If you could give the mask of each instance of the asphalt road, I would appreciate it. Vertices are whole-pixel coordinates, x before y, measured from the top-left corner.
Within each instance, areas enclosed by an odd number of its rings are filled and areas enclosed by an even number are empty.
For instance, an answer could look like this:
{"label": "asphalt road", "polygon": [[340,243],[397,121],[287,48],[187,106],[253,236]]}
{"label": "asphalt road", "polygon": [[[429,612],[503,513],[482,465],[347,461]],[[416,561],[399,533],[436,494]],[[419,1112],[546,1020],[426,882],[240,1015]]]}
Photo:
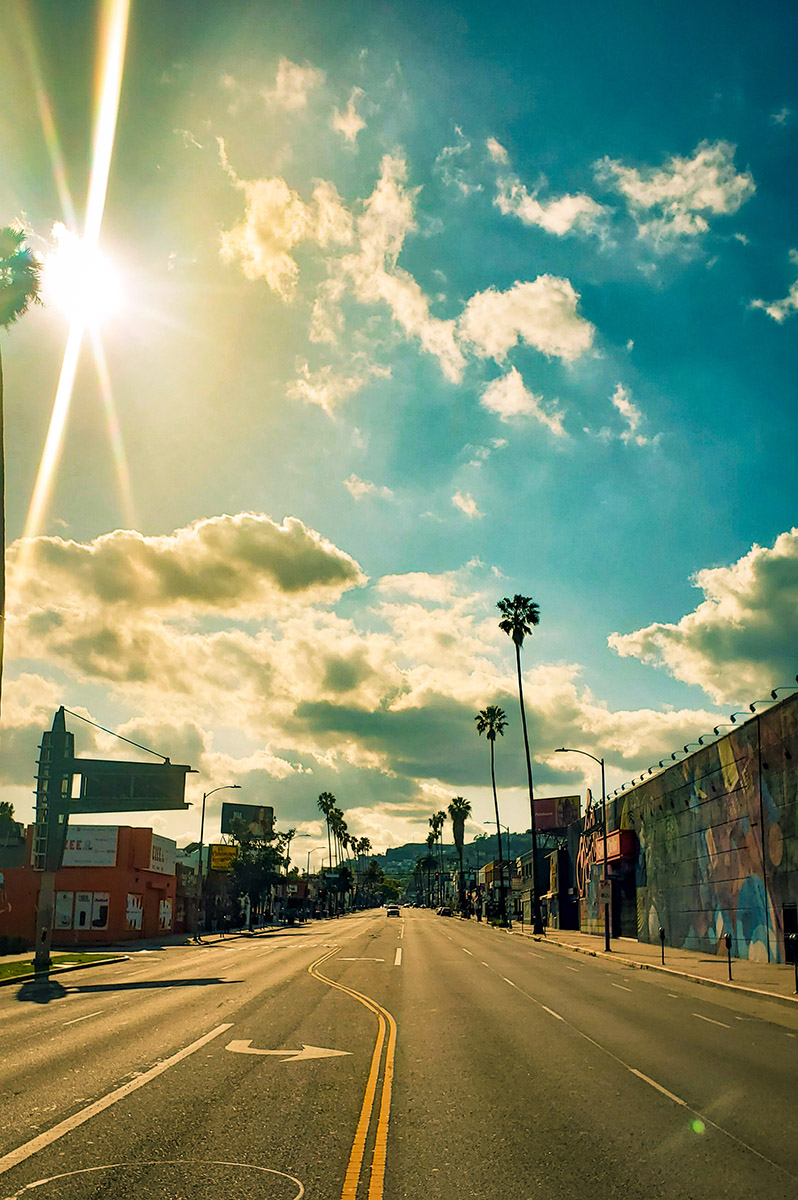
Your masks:
{"label": "asphalt road", "polygon": [[0,1196],[68,1200],[168,1197],[172,1200],[283,1200],[305,1196],[315,1200],[490,1200],[651,1198],[779,1200],[798,1196],[798,1013],[771,1003],[626,968],[425,911],[405,910],[401,921],[374,912],[269,936],[135,953],[127,963],[55,977],[48,989],[30,985],[0,990]]}

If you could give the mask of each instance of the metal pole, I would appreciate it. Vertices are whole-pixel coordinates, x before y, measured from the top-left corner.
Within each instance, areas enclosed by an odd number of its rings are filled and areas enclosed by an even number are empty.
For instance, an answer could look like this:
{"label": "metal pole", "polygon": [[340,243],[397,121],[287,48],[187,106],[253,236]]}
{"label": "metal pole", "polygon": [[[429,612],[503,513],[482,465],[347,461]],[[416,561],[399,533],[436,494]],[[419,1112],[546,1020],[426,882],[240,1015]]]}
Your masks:
{"label": "metal pole", "polygon": [[205,817],[207,793],[203,793],[202,799],[201,822],[198,857],[197,878],[196,916],[195,941],[201,940],[201,932],[204,925],[201,918],[203,885],[203,850]]}
{"label": "metal pole", "polygon": [[[603,757],[600,759],[601,773],[602,799],[603,815],[603,866],[605,886],[609,883],[608,868],[607,818],[605,776],[605,763]],[[605,895],[604,914],[605,948],[605,952],[610,952],[611,948],[610,941],[610,906]]]}

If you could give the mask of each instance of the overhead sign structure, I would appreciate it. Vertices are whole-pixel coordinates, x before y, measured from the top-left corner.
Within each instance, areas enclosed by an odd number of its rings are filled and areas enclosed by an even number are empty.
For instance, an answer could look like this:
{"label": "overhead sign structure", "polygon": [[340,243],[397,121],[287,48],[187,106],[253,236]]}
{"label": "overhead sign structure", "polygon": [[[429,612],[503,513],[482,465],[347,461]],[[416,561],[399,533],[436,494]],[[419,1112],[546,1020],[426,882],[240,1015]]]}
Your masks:
{"label": "overhead sign structure", "polygon": [[234,833],[234,824],[242,821],[246,829],[252,836],[268,840],[273,837],[274,827],[274,809],[270,806],[259,806],[226,802],[222,804],[221,831],[222,835],[230,835]]}
{"label": "overhead sign structure", "polygon": [[67,767],[71,773],[81,777],[79,796],[67,799],[67,811],[85,813],[149,811],[153,809],[164,810],[186,810],[189,806],[185,801],[185,778],[191,767],[167,762],[162,764],[73,758]]}

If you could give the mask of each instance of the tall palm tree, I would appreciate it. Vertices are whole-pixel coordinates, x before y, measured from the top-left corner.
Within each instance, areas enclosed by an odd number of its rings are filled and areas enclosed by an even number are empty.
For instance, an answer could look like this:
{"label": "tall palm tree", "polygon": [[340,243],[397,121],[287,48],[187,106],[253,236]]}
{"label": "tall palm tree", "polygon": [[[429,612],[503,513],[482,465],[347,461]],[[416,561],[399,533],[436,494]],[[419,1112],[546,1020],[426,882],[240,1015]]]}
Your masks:
{"label": "tall palm tree", "polygon": [[[28,310],[31,304],[39,301],[40,265],[33,253],[24,245],[25,233],[20,227],[0,227],[0,328],[7,329]],[[3,382],[2,359],[0,354],[0,697],[1,701],[6,602],[5,549],[5,475]]]}
{"label": "tall palm tree", "polygon": [[537,861],[537,836],[532,771],[524,703],[520,652],[525,636],[530,635],[540,619],[539,605],[530,598],[516,593],[512,598],[506,597],[498,602],[497,606],[502,616],[498,627],[512,638],[515,648],[520,708],[526,760],[530,808],[532,851],[533,929],[535,934],[543,934]]}
{"label": "tall palm tree", "polygon": [[471,803],[462,796],[456,796],[447,807],[452,822],[453,836],[459,859],[458,894],[458,906],[461,912],[464,908],[464,898],[465,892],[463,862],[465,823],[470,816],[472,811]]}
{"label": "tall palm tree", "polygon": [[330,816],[336,805],[336,798],[332,793],[324,791],[320,794],[318,798],[317,806],[325,818],[327,827],[328,847],[328,857],[329,867],[332,867],[331,829],[330,820]]}
{"label": "tall palm tree", "polygon": [[427,901],[429,904],[432,898],[431,879],[431,867],[435,865],[435,858],[433,853],[433,849],[436,841],[436,834],[431,830],[426,837],[426,842],[428,849],[426,858],[427,882]]}
{"label": "tall palm tree", "polygon": [[501,829],[495,778],[495,758],[494,754],[496,735],[503,735],[508,723],[505,712],[498,706],[490,705],[478,713],[475,718],[478,735],[486,734],[490,749],[490,764],[498,842],[500,877],[500,916],[506,921],[506,908],[504,886],[504,863],[502,847]]}

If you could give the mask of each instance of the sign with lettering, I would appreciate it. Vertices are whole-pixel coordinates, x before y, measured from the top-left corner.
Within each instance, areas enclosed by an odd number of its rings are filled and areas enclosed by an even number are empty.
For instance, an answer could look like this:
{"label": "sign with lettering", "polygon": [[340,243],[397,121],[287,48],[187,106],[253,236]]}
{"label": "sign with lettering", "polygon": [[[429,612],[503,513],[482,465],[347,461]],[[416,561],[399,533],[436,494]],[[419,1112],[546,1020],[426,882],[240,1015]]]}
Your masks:
{"label": "sign with lettering", "polygon": [[63,867],[111,867],[116,866],[118,826],[69,825],[62,862]]}
{"label": "sign with lettering", "polygon": [[160,835],[153,833],[150,855],[149,869],[155,872],[173,876],[176,872],[176,861],[177,851],[176,842]]}

